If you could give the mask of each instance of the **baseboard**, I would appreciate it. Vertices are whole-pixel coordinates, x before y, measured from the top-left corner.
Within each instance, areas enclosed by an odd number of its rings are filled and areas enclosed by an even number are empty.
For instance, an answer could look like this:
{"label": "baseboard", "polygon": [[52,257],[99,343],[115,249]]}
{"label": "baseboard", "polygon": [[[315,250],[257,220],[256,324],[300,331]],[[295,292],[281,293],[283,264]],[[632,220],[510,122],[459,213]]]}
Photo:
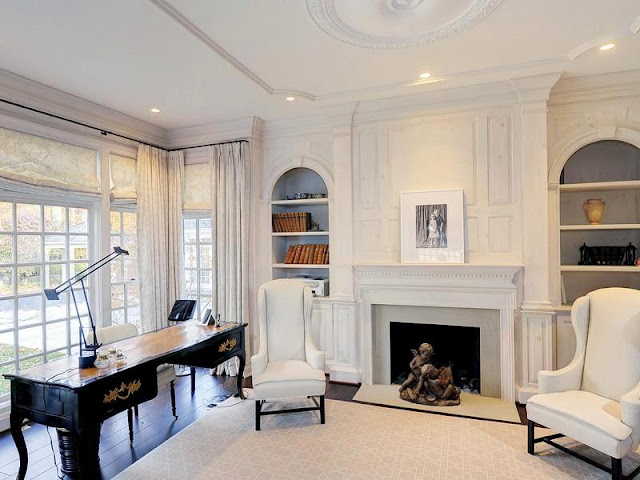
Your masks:
{"label": "baseboard", "polygon": [[341,365],[334,365],[329,365],[329,377],[330,381],[338,383],[355,384],[360,384],[360,375],[358,371],[354,368],[349,366]]}
{"label": "baseboard", "polygon": [[520,387],[517,394],[518,398],[518,402],[522,404],[526,404],[529,399],[533,396],[538,394],[539,393],[536,387]]}

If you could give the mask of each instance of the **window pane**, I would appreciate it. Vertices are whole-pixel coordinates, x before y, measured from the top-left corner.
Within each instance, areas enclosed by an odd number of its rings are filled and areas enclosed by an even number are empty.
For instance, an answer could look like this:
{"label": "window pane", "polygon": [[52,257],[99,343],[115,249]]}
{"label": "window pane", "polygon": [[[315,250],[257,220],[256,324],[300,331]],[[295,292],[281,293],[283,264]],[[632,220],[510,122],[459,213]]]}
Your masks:
{"label": "window pane", "polygon": [[120,260],[116,260],[112,262],[111,262],[110,266],[111,272],[110,281],[113,283],[121,282],[122,280],[122,261]]}
{"label": "window pane", "polygon": [[[0,300],[0,328],[4,329],[7,328],[13,327],[14,323],[14,302],[13,298],[8,300]],[[0,357],[0,363],[2,360]]]}
{"label": "window pane", "polygon": [[212,245],[200,245],[200,268],[212,268]]}
{"label": "window pane", "polygon": [[196,227],[197,219],[185,219],[183,223],[183,231],[184,239],[185,243],[189,243],[196,242],[197,237],[196,236]]}
{"label": "window pane", "polygon": [[88,232],[88,210],[83,208],[69,208],[69,231],[75,233],[84,233]]}
{"label": "window pane", "polygon": [[8,202],[0,202],[0,231],[13,231],[13,208],[12,203]]}
{"label": "window pane", "polygon": [[197,283],[198,279],[196,270],[185,270],[185,275],[186,291],[189,293],[197,293]]}
{"label": "window pane", "polygon": [[[67,309],[68,305],[68,298],[69,298],[67,293],[63,293],[58,300],[45,300],[45,304],[46,310],[45,309],[46,321],[57,320],[67,318],[69,314]],[[75,312],[72,314],[75,315]]]}
{"label": "window pane", "polygon": [[23,232],[36,232],[41,231],[41,209],[40,205],[17,204],[16,208],[17,212],[17,230]]}
{"label": "window pane", "polygon": [[120,247],[121,245],[121,237],[118,235],[112,235],[111,237],[110,246],[112,251],[114,246],[115,248],[116,246]]}
{"label": "window pane", "polygon": [[197,268],[197,245],[184,245],[185,268]]}
{"label": "window pane", "polygon": [[40,323],[42,320],[42,296],[38,295],[37,296],[23,297],[18,299],[18,326]]}
{"label": "window pane", "polygon": [[124,285],[111,285],[111,308],[120,308],[124,306]]}
{"label": "window pane", "polygon": [[13,268],[9,267],[4,268],[0,268],[0,295],[11,295],[14,293],[13,286]]}
{"label": "window pane", "polygon": [[25,293],[38,292],[42,290],[41,285],[41,266],[32,266],[28,267],[17,267],[18,283],[18,293],[21,294]]}
{"label": "window pane", "polygon": [[138,279],[137,268],[137,260],[127,259],[123,261],[124,268],[123,277],[124,281],[134,281]]}
{"label": "window pane", "polygon": [[66,232],[66,212],[64,207],[48,206],[44,206],[44,213],[45,231],[50,232]]}
{"label": "window pane", "polygon": [[203,317],[204,310],[208,308],[212,308],[211,301],[211,297],[200,297],[199,301],[200,309],[200,314],[199,318],[202,319]]}
{"label": "window pane", "polygon": [[135,306],[140,304],[139,293],[139,286],[136,284],[126,284],[127,298],[127,306]]}
{"label": "window pane", "polygon": [[136,214],[131,212],[123,212],[123,233],[131,235],[136,235]]}
{"label": "window pane", "polygon": [[67,333],[67,322],[58,322],[56,323],[47,325],[46,344],[47,350],[56,350],[60,348],[64,347],[68,345]]}
{"label": "window pane", "polygon": [[120,309],[116,310],[111,310],[111,320],[112,324],[117,325],[125,323],[124,313],[124,309]]}
{"label": "window pane", "polygon": [[123,248],[129,252],[130,256],[135,257],[137,256],[137,241],[135,236],[123,236],[122,239],[122,248]]}
{"label": "window pane", "polygon": [[3,362],[10,361],[15,359],[14,354],[14,332],[7,332],[0,334],[0,361]]}
{"label": "window pane", "polygon": [[8,264],[13,263],[13,248],[12,250],[13,243],[13,239],[12,235],[0,235],[0,263]]}
{"label": "window pane", "polygon": [[52,352],[54,353],[48,353],[46,356],[48,362],[56,360],[67,356],[67,354],[66,350],[61,350],[63,351]]}
{"label": "window pane", "polygon": [[71,260],[84,260],[88,258],[88,237],[83,235],[78,235],[69,237],[69,247],[71,254]]}
{"label": "window pane", "polygon": [[41,237],[38,235],[17,235],[17,263],[35,263],[41,261]]}
{"label": "window pane", "polygon": [[0,395],[4,395],[10,393],[10,381],[2,376],[4,374],[14,373],[15,369],[14,364],[11,364],[0,367]]}
{"label": "window pane", "polygon": [[19,369],[22,370],[38,365],[42,364],[43,362],[43,358],[42,356],[39,356],[28,359],[19,362]]}
{"label": "window pane", "polygon": [[[76,275],[87,268],[88,264],[85,262],[81,262],[79,263],[75,263],[71,264],[71,271],[70,276],[72,276]],[[85,285],[87,285],[89,280],[88,277],[85,281]],[[85,277],[86,279],[86,274]]]}
{"label": "window pane", "polygon": [[18,353],[20,358],[38,353],[42,353],[43,349],[42,340],[43,342],[42,329],[41,325],[36,327],[22,329],[18,331]]}
{"label": "window pane", "polygon": [[120,212],[112,212],[114,211],[110,212],[110,230],[112,234],[115,233],[120,233]]}
{"label": "window pane", "polygon": [[200,294],[212,294],[212,270],[201,270],[199,275],[200,279]]}
{"label": "window pane", "polygon": [[66,264],[53,264],[45,266],[45,288],[55,288],[68,278],[67,273]]}
{"label": "window pane", "polygon": [[45,250],[45,261],[62,261],[67,260],[66,249],[66,237],[63,235],[46,235],[45,238],[44,248]]}
{"label": "window pane", "polygon": [[199,239],[201,243],[210,243],[212,242],[211,219],[199,219]]}

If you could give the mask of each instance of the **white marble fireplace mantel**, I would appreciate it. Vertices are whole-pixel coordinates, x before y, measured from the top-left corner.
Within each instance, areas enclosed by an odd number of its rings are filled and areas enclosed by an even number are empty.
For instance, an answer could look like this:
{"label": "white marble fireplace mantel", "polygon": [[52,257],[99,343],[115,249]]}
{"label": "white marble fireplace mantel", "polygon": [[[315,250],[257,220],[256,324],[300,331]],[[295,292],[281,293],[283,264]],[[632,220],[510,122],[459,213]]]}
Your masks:
{"label": "white marble fireplace mantel", "polygon": [[400,305],[463,308],[496,309],[500,314],[500,329],[501,398],[513,402],[516,398],[516,359],[515,316],[522,297],[522,265],[477,264],[368,264],[355,266],[355,288],[360,310],[360,348],[363,372],[363,383],[372,384],[372,350],[373,344],[372,305]]}

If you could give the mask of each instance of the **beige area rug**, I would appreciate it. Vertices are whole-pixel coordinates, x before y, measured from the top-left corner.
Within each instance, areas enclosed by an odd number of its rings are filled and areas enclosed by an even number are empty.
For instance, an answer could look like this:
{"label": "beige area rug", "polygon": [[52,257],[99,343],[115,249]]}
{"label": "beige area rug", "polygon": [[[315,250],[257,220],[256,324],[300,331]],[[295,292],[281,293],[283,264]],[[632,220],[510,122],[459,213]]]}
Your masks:
{"label": "beige area rug", "polygon": [[[320,426],[318,412],[310,412],[262,417],[262,432],[254,431],[254,401],[248,400],[229,407],[218,407],[155,449],[117,476],[117,480],[225,480],[314,479],[335,480],[512,479],[564,480],[569,479],[609,479],[606,473],[545,445],[536,445],[537,457],[526,454],[526,426],[439,415],[331,400],[326,401],[327,424]],[[640,463],[640,454],[624,461],[625,473]],[[579,451],[600,460],[607,460],[604,456],[586,447],[580,446]]]}
{"label": "beige area rug", "polygon": [[412,403],[401,399],[398,392],[399,385],[362,385],[354,397],[355,401],[406,409],[417,410],[474,418],[495,420],[520,424],[520,418],[514,403],[507,402],[500,399],[465,393],[461,393],[461,404],[457,406],[438,407]]}

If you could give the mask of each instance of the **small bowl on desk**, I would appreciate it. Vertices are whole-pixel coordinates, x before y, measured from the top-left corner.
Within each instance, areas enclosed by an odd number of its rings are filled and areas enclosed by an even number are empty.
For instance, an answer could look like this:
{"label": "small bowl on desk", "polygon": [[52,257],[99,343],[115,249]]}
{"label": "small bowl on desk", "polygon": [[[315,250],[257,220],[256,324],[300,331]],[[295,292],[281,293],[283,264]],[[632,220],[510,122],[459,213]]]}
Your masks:
{"label": "small bowl on desk", "polygon": [[96,359],[94,363],[94,366],[99,369],[104,369],[109,367],[111,363],[111,359],[110,359],[107,351],[103,350],[98,350]]}
{"label": "small bowl on desk", "polygon": [[113,366],[114,364],[115,368],[120,368],[126,365],[126,356],[123,350],[119,349],[118,349],[116,353],[115,357],[113,361]]}

